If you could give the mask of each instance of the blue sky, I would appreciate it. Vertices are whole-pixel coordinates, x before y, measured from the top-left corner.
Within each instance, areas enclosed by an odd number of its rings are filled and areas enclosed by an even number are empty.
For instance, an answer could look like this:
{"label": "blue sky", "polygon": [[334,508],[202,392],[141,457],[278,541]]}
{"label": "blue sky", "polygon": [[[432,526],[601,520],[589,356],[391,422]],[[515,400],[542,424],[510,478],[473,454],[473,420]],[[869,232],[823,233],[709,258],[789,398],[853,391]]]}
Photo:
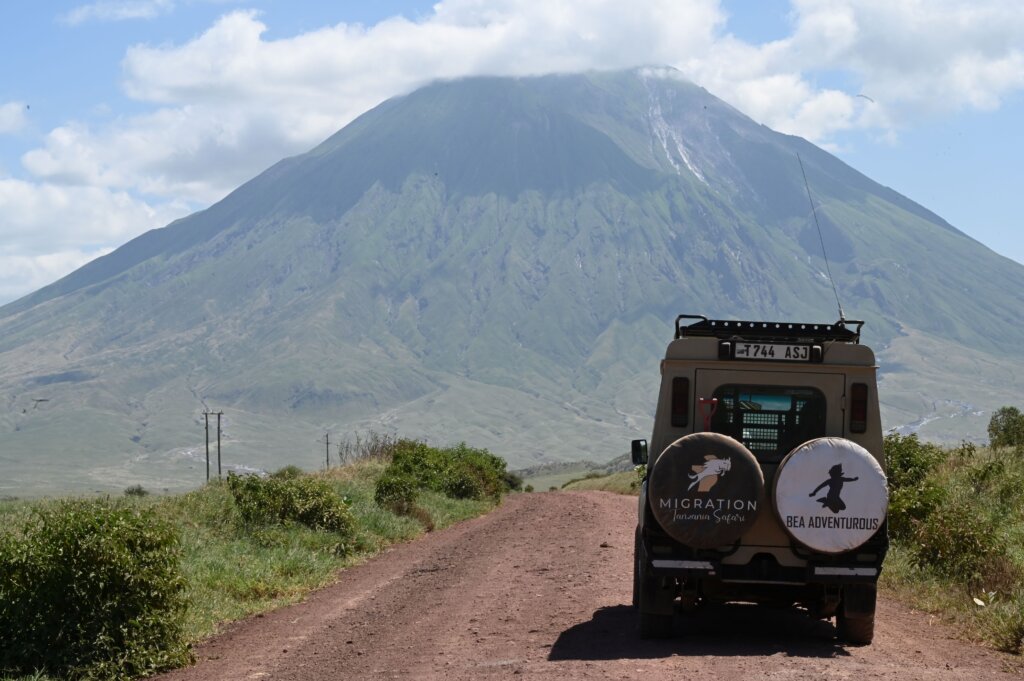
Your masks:
{"label": "blue sky", "polygon": [[1001,254],[1024,263],[1024,240],[1014,199],[1024,184],[1020,122],[1024,120],[1024,4],[999,0],[763,0],[552,0],[317,2],[270,0],[102,0],[94,2],[2,3],[0,17],[0,304],[22,296],[142,233],[212,203],[283,156],[303,152],[371,106],[437,78],[482,74],[517,75],[666,63],[761,123],[818,143],[863,173],[920,203]]}

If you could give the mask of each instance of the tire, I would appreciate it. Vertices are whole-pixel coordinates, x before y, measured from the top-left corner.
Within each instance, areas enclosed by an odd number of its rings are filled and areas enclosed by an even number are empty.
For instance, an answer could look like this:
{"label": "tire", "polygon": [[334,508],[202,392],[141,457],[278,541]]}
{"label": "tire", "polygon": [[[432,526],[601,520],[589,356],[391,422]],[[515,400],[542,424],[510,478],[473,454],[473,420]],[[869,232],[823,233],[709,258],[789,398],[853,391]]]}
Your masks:
{"label": "tire", "polygon": [[641,558],[640,551],[640,537],[639,530],[637,530],[635,538],[634,550],[633,573],[633,582],[632,605],[635,609],[639,607],[640,599],[640,562]]}
{"label": "tire", "polygon": [[[888,506],[888,489],[885,474],[875,457],[860,444],[839,437],[823,437],[808,441],[793,449],[778,466],[772,485],[773,505],[778,521],[792,539],[815,552],[836,555],[855,550],[875,536],[884,523]],[[856,526],[842,527],[826,521],[838,519],[840,515],[861,520]]]}
{"label": "tire", "polygon": [[[647,488],[647,503],[649,511],[660,527],[675,541],[687,547],[711,549],[731,545],[750,529],[765,506],[764,473],[756,458],[742,443],[731,437],[719,433],[702,432],[687,435],[675,441],[662,451],[649,470]],[[728,522],[720,522],[718,515],[702,511],[713,507],[728,509]]]}
{"label": "tire", "polygon": [[836,632],[839,639],[851,645],[868,645],[873,641],[876,599],[876,587],[872,585],[851,585],[844,589],[843,601],[838,608],[836,616]]}
{"label": "tire", "polygon": [[641,551],[638,551],[638,557],[635,581],[637,586],[637,605],[639,613],[639,631],[641,639],[658,639],[671,637],[673,626],[673,601],[672,594],[662,587],[658,578],[649,573],[647,562]]}

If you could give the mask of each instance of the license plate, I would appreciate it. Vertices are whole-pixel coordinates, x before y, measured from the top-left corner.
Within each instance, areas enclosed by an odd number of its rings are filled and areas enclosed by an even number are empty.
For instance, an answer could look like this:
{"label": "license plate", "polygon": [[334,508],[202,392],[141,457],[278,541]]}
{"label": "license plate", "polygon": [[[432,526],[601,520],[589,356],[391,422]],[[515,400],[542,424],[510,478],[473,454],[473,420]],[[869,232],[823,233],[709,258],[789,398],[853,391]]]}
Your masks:
{"label": "license plate", "polygon": [[809,362],[811,355],[811,345],[760,343],[748,343],[738,342],[735,346],[734,359],[773,361],[792,361]]}

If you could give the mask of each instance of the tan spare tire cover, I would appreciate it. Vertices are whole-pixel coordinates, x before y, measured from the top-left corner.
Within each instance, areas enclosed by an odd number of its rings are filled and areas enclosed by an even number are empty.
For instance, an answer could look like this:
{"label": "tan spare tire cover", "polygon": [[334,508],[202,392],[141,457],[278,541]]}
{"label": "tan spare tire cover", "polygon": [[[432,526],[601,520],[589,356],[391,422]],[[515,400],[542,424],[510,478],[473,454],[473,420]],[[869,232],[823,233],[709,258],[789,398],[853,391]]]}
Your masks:
{"label": "tan spare tire cover", "polygon": [[888,493],[886,477],[879,463],[864,447],[847,439],[827,437],[808,441],[791,451],[781,463],[775,478],[773,496],[780,522],[793,539],[815,551],[832,554],[853,550],[868,540],[881,526],[887,513]]}
{"label": "tan spare tire cover", "polygon": [[731,544],[752,526],[764,501],[764,478],[760,466],[751,452],[738,441],[728,436],[715,433],[694,433],[675,441],[662,452],[654,463],[649,477],[648,498],[653,514],[661,526],[671,537],[685,545],[696,548],[712,548]]}

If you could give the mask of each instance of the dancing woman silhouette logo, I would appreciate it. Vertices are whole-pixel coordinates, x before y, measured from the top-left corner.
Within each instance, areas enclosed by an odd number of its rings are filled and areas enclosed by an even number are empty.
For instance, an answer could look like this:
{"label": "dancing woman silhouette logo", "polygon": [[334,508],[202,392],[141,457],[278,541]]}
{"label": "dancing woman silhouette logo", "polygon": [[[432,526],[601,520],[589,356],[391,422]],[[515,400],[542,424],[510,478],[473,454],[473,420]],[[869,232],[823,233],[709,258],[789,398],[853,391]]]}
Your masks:
{"label": "dancing woman silhouette logo", "polygon": [[812,497],[816,494],[823,488],[827,486],[828,490],[826,495],[816,500],[825,508],[829,508],[832,512],[837,514],[842,510],[846,509],[846,505],[840,497],[841,492],[845,483],[849,482],[858,481],[858,477],[847,478],[843,476],[842,464],[836,464],[829,469],[829,478],[824,481],[808,495]]}

